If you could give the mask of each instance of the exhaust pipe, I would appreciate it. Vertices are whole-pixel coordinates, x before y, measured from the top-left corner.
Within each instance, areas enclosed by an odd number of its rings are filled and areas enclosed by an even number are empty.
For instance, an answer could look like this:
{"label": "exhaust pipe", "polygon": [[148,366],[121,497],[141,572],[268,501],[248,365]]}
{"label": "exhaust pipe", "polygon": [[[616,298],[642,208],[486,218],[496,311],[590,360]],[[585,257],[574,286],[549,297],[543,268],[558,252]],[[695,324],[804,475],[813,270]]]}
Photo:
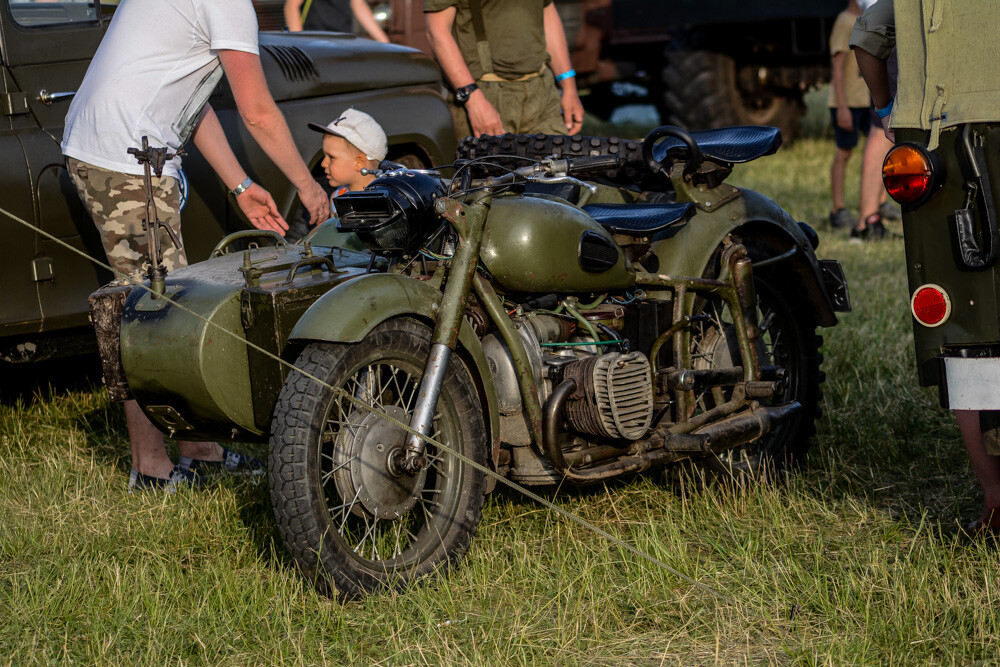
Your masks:
{"label": "exhaust pipe", "polygon": [[723,451],[754,440],[768,433],[779,423],[791,417],[802,409],[801,403],[795,401],[779,405],[759,407],[735,414],[723,420],[708,425],[698,430],[695,434],[708,436],[711,442],[710,449],[715,452]]}

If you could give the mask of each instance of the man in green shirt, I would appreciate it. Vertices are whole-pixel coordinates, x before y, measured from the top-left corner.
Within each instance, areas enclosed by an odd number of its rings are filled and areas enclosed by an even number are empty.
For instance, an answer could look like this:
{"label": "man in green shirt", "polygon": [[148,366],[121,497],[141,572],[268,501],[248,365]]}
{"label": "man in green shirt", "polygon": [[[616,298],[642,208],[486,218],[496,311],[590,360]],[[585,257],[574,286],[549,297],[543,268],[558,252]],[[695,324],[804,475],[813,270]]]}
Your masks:
{"label": "man in green shirt", "polygon": [[582,126],[583,110],[577,91],[561,20],[551,0],[424,0],[427,34],[433,51],[453,92],[451,103],[459,137],[513,133],[576,134]]}

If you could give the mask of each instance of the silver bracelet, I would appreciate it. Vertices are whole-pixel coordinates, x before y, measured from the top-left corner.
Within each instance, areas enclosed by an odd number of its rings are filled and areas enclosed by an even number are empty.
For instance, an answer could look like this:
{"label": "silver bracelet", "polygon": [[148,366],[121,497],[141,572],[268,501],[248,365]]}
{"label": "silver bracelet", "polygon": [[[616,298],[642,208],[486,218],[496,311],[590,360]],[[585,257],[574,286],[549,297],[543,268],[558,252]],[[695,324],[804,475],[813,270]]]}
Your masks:
{"label": "silver bracelet", "polygon": [[229,192],[235,197],[237,197],[245,191],[252,185],[253,185],[253,181],[248,177],[238,185]]}

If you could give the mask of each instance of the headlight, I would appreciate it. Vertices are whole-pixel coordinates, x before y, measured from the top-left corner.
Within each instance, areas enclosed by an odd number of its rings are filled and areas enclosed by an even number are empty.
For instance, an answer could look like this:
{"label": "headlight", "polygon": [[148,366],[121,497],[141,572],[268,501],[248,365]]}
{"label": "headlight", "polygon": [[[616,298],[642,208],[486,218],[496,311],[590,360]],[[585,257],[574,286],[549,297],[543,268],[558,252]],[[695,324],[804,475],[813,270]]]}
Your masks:
{"label": "headlight", "polygon": [[437,217],[434,211],[434,201],[444,194],[444,185],[436,174],[405,170],[392,172],[374,181],[361,192],[350,192],[335,198],[333,202],[340,220],[337,227],[340,232],[354,232],[374,252],[382,254],[408,253],[417,250],[437,227]]}

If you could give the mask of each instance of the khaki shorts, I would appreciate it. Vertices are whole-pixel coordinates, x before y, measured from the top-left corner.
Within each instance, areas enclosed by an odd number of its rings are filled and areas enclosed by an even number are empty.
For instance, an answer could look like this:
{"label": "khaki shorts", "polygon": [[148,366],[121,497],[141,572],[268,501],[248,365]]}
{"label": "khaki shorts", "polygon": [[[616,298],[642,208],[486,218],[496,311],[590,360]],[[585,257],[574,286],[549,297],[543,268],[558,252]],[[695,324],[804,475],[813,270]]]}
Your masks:
{"label": "khaki shorts", "polygon": [[[109,263],[119,276],[127,276],[136,271],[144,272],[148,269],[146,233],[142,224],[146,214],[146,197],[143,177],[106,170],[69,157],[66,160],[68,171],[80,197],[98,228]],[[151,179],[158,220],[169,225],[180,240],[180,204],[181,198],[178,180],[170,176]],[[163,263],[168,271],[187,265],[187,260],[183,248],[175,248],[167,231],[159,229],[159,240]]]}
{"label": "khaki shorts", "polygon": [[[478,81],[477,85],[500,115],[506,131],[516,134],[566,134],[567,130],[561,114],[561,95],[555,84],[553,74],[547,66],[541,74],[526,81]],[[466,110],[462,107],[455,105],[450,99],[450,104],[455,122],[458,139],[471,135],[471,128]]]}

